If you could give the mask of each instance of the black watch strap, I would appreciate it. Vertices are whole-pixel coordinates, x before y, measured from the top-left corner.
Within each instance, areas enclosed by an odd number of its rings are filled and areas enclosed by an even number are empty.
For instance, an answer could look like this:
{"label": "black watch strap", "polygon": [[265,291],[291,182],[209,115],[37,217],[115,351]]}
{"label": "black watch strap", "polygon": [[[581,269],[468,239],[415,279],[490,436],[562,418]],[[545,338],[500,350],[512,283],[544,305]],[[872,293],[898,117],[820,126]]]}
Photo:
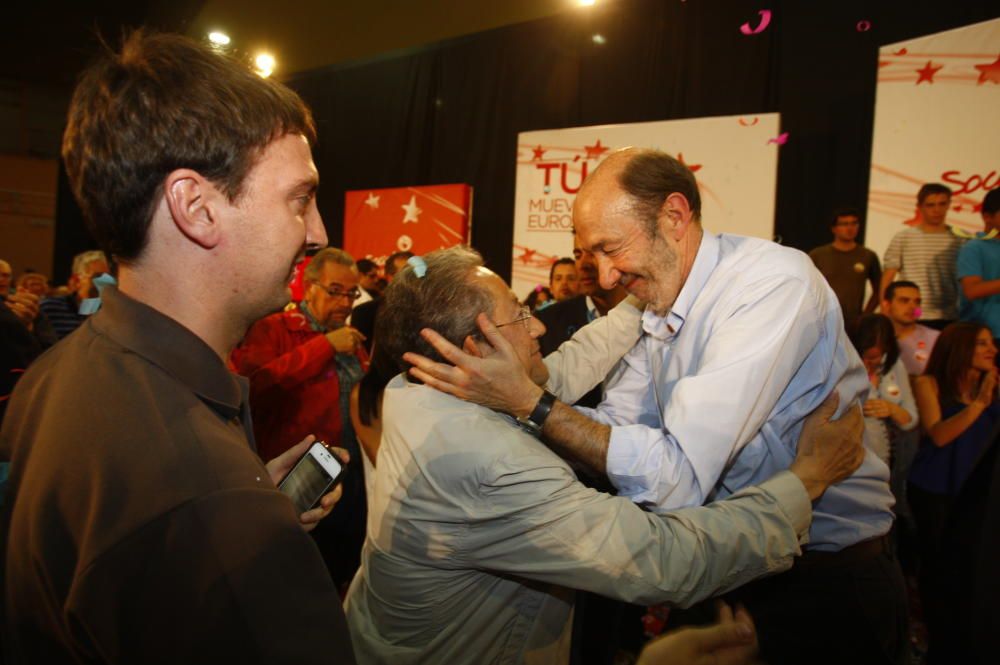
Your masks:
{"label": "black watch strap", "polygon": [[555,394],[543,389],[543,393],[530,415],[526,418],[518,418],[519,422],[536,432],[540,432],[545,421],[549,415],[553,407],[556,400]]}

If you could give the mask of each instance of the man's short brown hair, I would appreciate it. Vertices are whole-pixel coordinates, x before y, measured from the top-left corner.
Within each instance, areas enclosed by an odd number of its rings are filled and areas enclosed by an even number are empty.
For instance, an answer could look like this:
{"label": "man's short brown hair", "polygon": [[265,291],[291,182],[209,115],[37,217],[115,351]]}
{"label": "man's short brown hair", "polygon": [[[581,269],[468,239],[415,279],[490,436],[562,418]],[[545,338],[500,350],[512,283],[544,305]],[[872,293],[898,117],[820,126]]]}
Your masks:
{"label": "man's short brown hair", "polygon": [[296,93],[279,83],[259,77],[242,64],[180,35],[150,33],[139,29],[125,38],[120,54],[109,49],[82,74],[71,101],[62,152],[69,179],[90,230],[108,255],[125,263],[138,257],[144,248],[152,214],[167,175],[178,168],[190,168],[213,182],[234,202],[239,197],[244,180],[261,152],[271,141],[289,133],[305,135],[311,144],[315,142],[315,129],[310,112]]}

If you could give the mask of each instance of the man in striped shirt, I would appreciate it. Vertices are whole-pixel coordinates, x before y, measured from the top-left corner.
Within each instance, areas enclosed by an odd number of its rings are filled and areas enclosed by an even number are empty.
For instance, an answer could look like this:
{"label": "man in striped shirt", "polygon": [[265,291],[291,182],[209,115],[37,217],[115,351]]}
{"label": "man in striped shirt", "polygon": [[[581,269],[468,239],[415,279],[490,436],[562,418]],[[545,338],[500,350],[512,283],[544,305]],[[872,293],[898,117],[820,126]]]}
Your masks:
{"label": "man in striped shirt", "polygon": [[884,301],[887,287],[897,277],[918,284],[924,304],[919,323],[939,330],[958,318],[957,304],[958,296],[955,266],[958,252],[964,240],[952,233],[945,221],[951,198],[951,190],[943,184],[932,183],[921,186],[917,196],[920,224],[900,230],[892,239],[884,257],[880,292]]}
{"label": "man in striped shirt", "polygon": [[77,254],[74,258],[71,275],[68,282],[70,293],[64,296],[59,296],[43,299],[39,308],[49,321],[57,337],[61,340],[80,326],[87,317],[78,311],[83,300],[97,295],[92,283],[92,279],[110,270],[105,254],[98,249]]}

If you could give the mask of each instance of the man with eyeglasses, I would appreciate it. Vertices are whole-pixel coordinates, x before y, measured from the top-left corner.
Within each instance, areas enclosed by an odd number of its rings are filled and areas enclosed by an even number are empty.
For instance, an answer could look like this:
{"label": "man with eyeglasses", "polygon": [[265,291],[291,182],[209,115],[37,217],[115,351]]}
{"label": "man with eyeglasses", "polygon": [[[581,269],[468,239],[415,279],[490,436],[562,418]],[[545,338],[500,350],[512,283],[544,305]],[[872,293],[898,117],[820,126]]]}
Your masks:
{"label": "man with eyeglasses", "polygon": [[[357,329],[345,324],[360,293],[358,272],[353,258],[341,249],[327,247],[316,254],[304,272],[306,287],[303,299],[292,309],[265,317],[252,326],[241,343],[231,354],[231,361],[236,370],[250,379],[250,400],[258,452],[265,461],[277,456],[310,434],[325,442],[348,450],[353,460],[361,459],[349,414],[350,391],[367,370],[368,356],[363,344],[365,337]],[[364,491],[360,465],[349,465],[343,480],[343,497],[332,514],[313,532],[338,587],[349,580],[357,566],[359,549],[364,536]]]}
{"label": "man with eyeglasses", "polygon": [[[816,248],[809,252],[809,256],[830,285],[840,303],[845,323],[855,319],[863,313],[873,313],[878,303],[882,267],[876,254],[857,242],[860,228],[860,214],[856,209],[844,207],[833,211],[830,222],[830,229],[833,235],[833,242]],[[864,299],[866,283],[871,284],[871,295],[865,305]]]}
{"label": "man with eyeglasses", "polygon": [[[804,442],[789,469],[716,504],[663,515],[645,512],[628,499],[594,491],[580,483],[567,463],[538,439],[538,424],[552,403],[547,401],[528,417],[516,419],[491,408],[466,402],[399,374],[388,383],[383,396],[383,430],[362,565],[344,602],[359,664],[568,664],[575,588],[640,603],[666,602],[689,603],[736,584],[789,567],[808,530],[811,503],[832,483],[848,475],[861,459],[859,415],[824,424],[835,404],[809,417],[799,439]],[[431,328],[473,355],[503,353],[537,386],[547,385],[560,399],[572,401],[601,379],[640,336],[640,312],[629,299],[573,337],[556,352],[542,359],[538,339],[546,330],[499,277],[484,267],[478,252],[454,247],[429,253],[401,271],[387,289],[375,332],[379,349],[402,372],[409,368],[411,353],[442,359],[421,332]],[[753,630],[729,652],[747,650],[746,659],[728,659],[716,651],[717,662],[748,662]],[[497,323],[488,342],[479,327],[486,316]],[[668,662],[695,662],[695,658],[677,657]]]}

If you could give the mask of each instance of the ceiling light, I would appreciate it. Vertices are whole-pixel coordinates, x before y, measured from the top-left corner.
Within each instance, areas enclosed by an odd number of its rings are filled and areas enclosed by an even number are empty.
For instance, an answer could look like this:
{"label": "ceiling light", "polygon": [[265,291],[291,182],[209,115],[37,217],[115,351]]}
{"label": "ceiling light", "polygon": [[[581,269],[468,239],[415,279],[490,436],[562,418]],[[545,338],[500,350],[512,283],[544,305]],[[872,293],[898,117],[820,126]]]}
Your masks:
{"label": "ceiling light", "polygon": [[271,54],[265,53],[259,53],[255,59],[255,64],[257,72],[260,76],[265,78],[269,76],[273,73],[276,63],[275,59]]}
{"label": "ceiling light", "polygon": [[229,36],[223,32],[217,31],[213,31],[208,34],[208,38],[211,43],[218,46],[224,46],[229,45],[231,40]]}
{"label": "ceiling light", "polygon": [[606,38],[602,35],[598,33],[592,36],[592,41],[598,45],[602,45],[606,43]]}
{"label": "ceiling light", "polygon": [[592,6],[595,4],[596,0],[578,0],[578,4],[581,6]]}

